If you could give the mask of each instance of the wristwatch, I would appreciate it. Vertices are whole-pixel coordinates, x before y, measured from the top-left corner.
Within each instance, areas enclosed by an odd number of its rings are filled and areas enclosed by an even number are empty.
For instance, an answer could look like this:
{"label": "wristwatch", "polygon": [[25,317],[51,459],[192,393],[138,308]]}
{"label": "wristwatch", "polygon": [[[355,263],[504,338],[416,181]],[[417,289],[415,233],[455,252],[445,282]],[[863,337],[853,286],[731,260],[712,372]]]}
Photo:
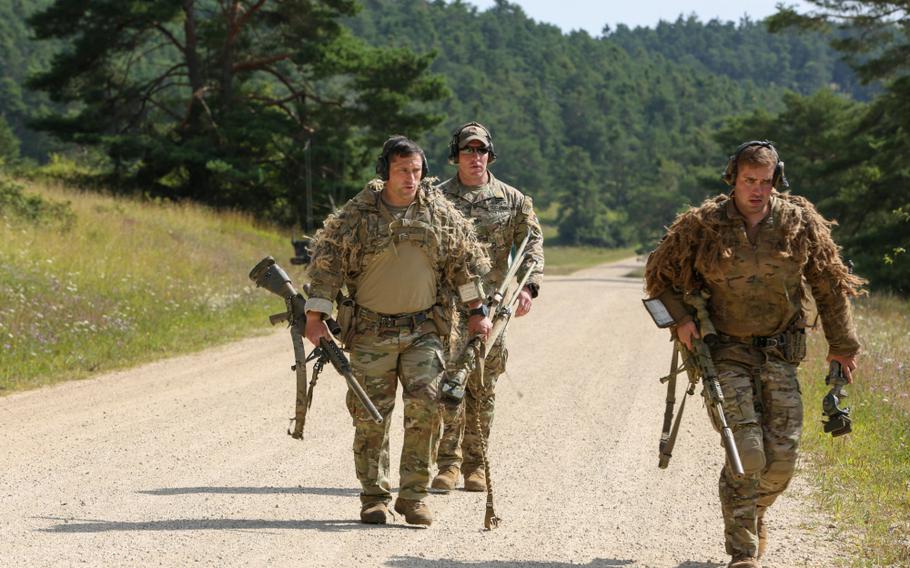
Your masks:
{"label": "wristwatch", "polygon": [[489,317],[489,310],[486,304],[481,304],[479,307],[472,309],[468,312],[469,316],[479,315],[483,317]]}

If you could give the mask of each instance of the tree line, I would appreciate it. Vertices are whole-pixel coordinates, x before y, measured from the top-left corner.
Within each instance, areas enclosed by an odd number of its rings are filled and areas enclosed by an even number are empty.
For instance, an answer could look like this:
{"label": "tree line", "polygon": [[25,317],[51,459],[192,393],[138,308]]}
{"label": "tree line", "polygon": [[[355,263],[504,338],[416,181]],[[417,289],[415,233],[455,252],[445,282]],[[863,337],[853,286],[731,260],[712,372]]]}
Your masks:
{"label": "tree line", "polygon": [[[293,0],[153,0],[136,4],[104,0],[0,0],[0,15],[10,15],[0,53],[5,72],[0,95],[0,155],[37,157],[65,142],[104,156],[104,182],[120,190],[242,208],[290,225],[318,218],[362,187],[383,138],[399,132],[417,139],[427,150],[432,172],[445,178],[455,170],[444,162],[452,128],[473,119],[491,127],[500,159],[493,167],[497,175],[533,196],[539,208],[555,208],[560,242],[601,246],[651,245],[679,210],[723,189],[718,176],[731,149],[746,138],[773,138],[784,156],[794,192],[806,194],[841,225],[838,231],[858,269],[880,285],[901,289],[907,275],[907,171],[901,160],[908,117],[900,81],[902,59],[885,46],[906,46],[906,16],[872,18],[885,2],[863,2],[870,20],[837,20],[836,2],[824,2],[830,13],[805,16],[784,10],[768,22],[702,22],[690,15],[649,28],[607,27],[596,37],[533,21],[517,5],[501,0],[486,12],[459,0]],[[880,41],[861,45],[858,38],[874,26]]]}

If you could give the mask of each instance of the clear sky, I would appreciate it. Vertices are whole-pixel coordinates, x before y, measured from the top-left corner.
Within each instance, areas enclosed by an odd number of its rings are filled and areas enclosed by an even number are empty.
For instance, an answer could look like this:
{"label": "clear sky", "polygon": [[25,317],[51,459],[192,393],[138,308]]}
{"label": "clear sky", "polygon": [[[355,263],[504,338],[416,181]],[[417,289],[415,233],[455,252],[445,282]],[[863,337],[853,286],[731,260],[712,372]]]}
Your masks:
{"label": "clear sky", "polygon": [[[806,12],[813,6],[801,0],[750,0],[746,2],[723,0],[698,0],[682,2],[671,0],[511,0],[511,3],[520,5],[526,14],[535,20],[555,24],[567,32],[576,29],[585,29],[593,36],[598,36],[606,23],[614,29],[619,22],[631,27],[644,26],[654,27],[660,20],[675,21],[680,14],[687,16],[694,13],[702,22],[716,18],[737,22],[746,14],[754,20],[759,20],[775,12],[776,4],[782,3],[796,7],[799,12]],[[494,5],[494,0],[464,0],[483,10]]]}

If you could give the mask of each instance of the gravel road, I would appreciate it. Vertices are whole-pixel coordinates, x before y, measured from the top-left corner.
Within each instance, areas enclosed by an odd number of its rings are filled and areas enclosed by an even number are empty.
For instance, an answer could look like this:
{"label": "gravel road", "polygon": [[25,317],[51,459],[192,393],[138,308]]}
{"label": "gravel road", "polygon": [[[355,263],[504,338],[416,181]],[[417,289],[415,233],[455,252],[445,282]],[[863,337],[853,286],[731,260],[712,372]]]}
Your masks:
{"label": "gravel road", "polygon": [[[670,469],[658,470],[656,449],[666,390],[655,378],[667,371],[670,349],[666,333],[656,330],[640,304],[642,281],[624,276],[638,265],[632,260],[547,279],[530,315],[511,324],[509,375],[500,380],[491,452],[496,513],[504,520],[497,530],[483,531],[484,495],[459,491],[428,498],[436,520],[430,528],[408,527],[401,518],[383,527],[358,523],[359,499],[350,446],[353,433],[343,402],[345,382],[329,368],[321,378],[302,444],[284,434],[293,403],[292,350],[286,330],[122,372],[0,398],[0,566],[383,566],[405,568],[548,566],[713,568],[726,565],[716,486],[723,453],[699,400],[690,401]],[[842,560],[832,527],[807,504],[808,478],[802,466],[795,483],[768,514],[771,542],[765,567],[832,566]],[[393,469],[396,473],[401,434],[400,403],[393,419]]]}

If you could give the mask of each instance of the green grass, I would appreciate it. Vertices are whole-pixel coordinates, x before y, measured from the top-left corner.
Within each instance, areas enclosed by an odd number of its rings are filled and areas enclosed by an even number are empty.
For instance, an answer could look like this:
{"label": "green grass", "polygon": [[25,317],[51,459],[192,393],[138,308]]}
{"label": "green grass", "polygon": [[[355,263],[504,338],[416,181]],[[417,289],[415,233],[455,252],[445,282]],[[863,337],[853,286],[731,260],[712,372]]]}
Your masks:
{"label": "green grass", "polygon": [[255,263],[268,253],[281,260],[292,252],[289,241],[272,228],[257,226],[246,214],[218,213],[196,205],[142,202],[33,184],[27,192],[53,202],[71,201],[69,225],[30,222],[0,210],[0,394],[83,377],[231,340],[267,327],[267,315],[280,310],[281,301],[254,287],[246,275]]}
{"label": "green grass", "polygon": [[842,406],[852,407],[853,432],[835,439],[822,431],[821,402],[828,389],[824,384],[826,344],[820,332],[811,334],[809,358],[800,371],[805,411],[805,419],[802,445],[809,458],[803,469],[817,480],[817,499],[824,510],[829,511],[848,542],[855,542],[852,557],[854,566],[910,566],[910,387],[910,302],[892,297],[874,296],[856,301],[857,328],[864,346],[854,384],[847,388],[849,395]]}
{"label": "green grass", "polygon": [[[273,227],[260,226],[245,214],[217,212],[192,204],[160,203],[113,197],[34,182],[22,191],[2,179],[4,186],[0,207],[0,395],[87,376],[198,349],[267,329],[267,315],[281,310],[281,301],[251,284],[246,274],[266,254],[276,256],[297,282],[303,271],[284,263],[292,251],[289,241]],[[608,250],[584,247],[547,246],[547,274],[562,274],[633,255],[632,250]]]}
{"label": "green grass", "polygon": [[554,202],[545,209],[537,211],[543,232],[545,251],[545,275],[565,275],[586,268],[635,256],[635,248],[610,249],[587,246],[564,245],[559,243],[558,230],[555,224],[559,209],[559,204]]}
{"label": "green grass", "polygon": [[556,275],[567,274],[603,263],[611,262],[635,256],[635,248],[612,249],[578,246],[547,246],[545,241],[545,275]]}

